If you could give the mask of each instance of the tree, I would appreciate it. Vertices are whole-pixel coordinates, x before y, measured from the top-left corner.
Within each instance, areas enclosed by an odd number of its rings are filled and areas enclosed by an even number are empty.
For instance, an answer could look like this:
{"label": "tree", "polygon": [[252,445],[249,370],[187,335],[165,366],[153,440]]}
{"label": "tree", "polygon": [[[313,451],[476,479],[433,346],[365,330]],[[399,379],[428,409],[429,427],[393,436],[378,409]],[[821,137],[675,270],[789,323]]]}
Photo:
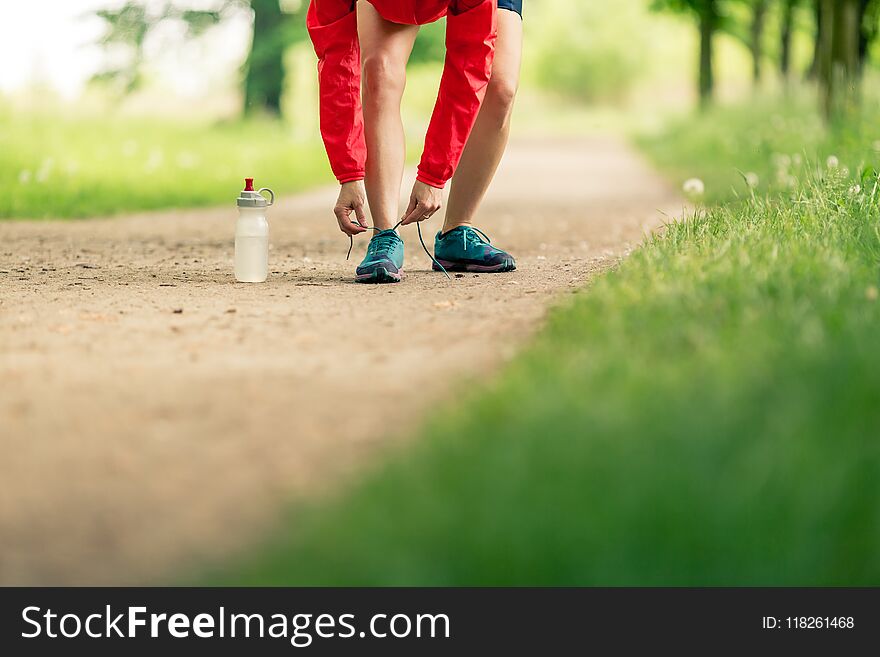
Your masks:
{"label": "tree", "polygon": [[859,20],[860,29],[859,36],[859,71],[863,71],[872,46],[880,33],[880,0],[860,0],[859,13],[860,13]]}
{"label": "tree", "polygon": [[723,22],[723,16],[721,10],[721,0],[654,0],[652,7],[659,10],[667,10],[690,14],[696,19],[700,36],[698,89],[701,106],[704,108],[710,104],[713,98],[715,82],[714,69],[714,39]]}
{"label": "tree", "polygon": [[762,64],[764,52],[763,44],[763,40],[768,9],[768,0],[750,0],[752,12],[749,46],[753,61],[753,79],[756,85],[759,84],[762,78]]}
{"label": "tree", "polygon": [[824,24],[823,15],[823,4],[824,0],[812,0],[813,5],[815,30],[813,62],[806,77],[811,80],[817,80],[819,76],[819,70],[820,68],[823,38],[823,28]]}
{"label": "tree", "polygon": [[175,6],[170,0],[148,3],[143,0],[129,0],[118,8],[97,10],[94,14],[105,21],[106,31],[97,43],[112,57],[112,63],[94,76],[94,80],[106,83],[118,89],[120,93],[127,94],[136,90],[142,83],[142,69],[144,62],[144,47],[149,34],[160,25],[169,21],[179,21],[185,26],[184,36],[192,38],[199,36],[220,22],[230,8],[236,4],[236,0],[218,0],[208,9],[186,9]]}
{"label": "tree", "polygon": [[821,40],[819,46],[819,64],[818,68],[822,110],[827,120],[833,120],[839,117],[856,102],[859,76],[859,46],[861,35],[861,0],[821,0]]}
{"label": "tree", "polygon": [[[880,0],[858,0],[858,72],[862,73],[870,53],[870,49],[880,35]],[[814,61],[809,73],[811,79],[818,78],[821,60],[824,27],[826,22],[823,18],[823,0],[813,0],[815,15],[816,33]]]}
{"label": "tree", "polygon": [[284,54],[287,47],[306,38],[305,15],[307,4],[304,0],[286,0],[284,12],[278,0],[201,0],[198,9],[181,8],[182,0],[127,0],[120,8],[98,10],[95,14],[105,21],[107,30],[99,42],[114,63],[94,77],[118,88],[121,93],[126,94],[136,90],[142,82],[142,70],[144,63],[144,47],[148,37],[164,23],[171,21],[184,22],[183,38],[196,38],[214,26],[243,10],[252,11],[252,44],[243,67],[243,109],[245,114],[262,113],[279,116],[285,80]]}
{"label": "tree", "polygon": [[276,116],[281,114],[281,101],[285,80],[284,54],[286,49],[294,40],[296,18],[304,24],[304,2],[296,10],[288,14],[282,12],[279,0],[249,0],[253,12],[252,45],[244,67],[244,93],[243,108],[245,115],[260,113]]}
{"label": "tree", "polygon": [[723,31],[740,41],[749,51],[752,57],[753,77],[754,85],[758,86],[763,77],[763,66],[765,51],[765,36],[767,21],[771,8],[774,3],[769,0],[728,0],[725,5],[728,12],[720,26]]}
{"label": "tree", "polygon": [[789,80],[791,73],[791,61],[792,39],[794,32],[794,24],[795,12],[800,3],[799,0],[782,0],[782,9],[780,39],[780,72],[784,80]]}

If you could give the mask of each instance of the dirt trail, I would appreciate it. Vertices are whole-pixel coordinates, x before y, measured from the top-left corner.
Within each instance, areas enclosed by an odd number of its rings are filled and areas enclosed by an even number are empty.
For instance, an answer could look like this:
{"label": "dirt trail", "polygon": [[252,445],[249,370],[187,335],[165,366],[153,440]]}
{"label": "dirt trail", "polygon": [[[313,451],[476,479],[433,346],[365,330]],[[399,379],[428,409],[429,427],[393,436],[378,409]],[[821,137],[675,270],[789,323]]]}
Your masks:
{"label": "dirt trail", "polygon": [[[240,549],[267,527],[285,500],[341,482],[389,444],[388,426],[404,434],[435,400],[467,395],[467,381],[495,368],[533,333],[551,302],[604,268],[668,215],[680,212],[681,200],[636,156],[616,139],[515,142],[483,211],[479,226],[518,257],[519,271],[508,275],[467,275],[450,282],[432,271],[412,229],[405,230],[407,280],[398,286],[363,286],[351,283],[353,263],[344,262],[347,245],[329,212],[336,190],[329,188],[281,201],[273,210],[272,276],[266,285],[235,285],[231,272],[234,207],[75,222],[0,222],[0,584],[145,583]],[[366,243],[361,239],[351,260],[358,261]]]}

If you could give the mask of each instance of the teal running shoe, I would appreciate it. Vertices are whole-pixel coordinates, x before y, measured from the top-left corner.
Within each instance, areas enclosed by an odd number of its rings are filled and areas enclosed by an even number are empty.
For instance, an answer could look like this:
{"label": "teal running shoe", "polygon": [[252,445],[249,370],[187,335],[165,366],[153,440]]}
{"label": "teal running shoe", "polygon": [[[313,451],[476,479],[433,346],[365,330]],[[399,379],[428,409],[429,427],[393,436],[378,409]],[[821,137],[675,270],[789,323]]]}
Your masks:
{"label": "teal running shoe", "polygon": [[356,270],[356,281],[364,283],[374,283],[379,284],[400,282],[403,276],[404,244],[402,240],[394,229],[378,232],[370,241],[365,258]]}
{"label": "teal running shoe", "polygon": [[434,271],[440,271],[438,264],[448,271],[490,273],[515,271],[516,265],[514,258],[504,251],[493,246],[487,236],[479,230],[470,226],[459,226],[444,234],[438,233],[435,239],[435,257],[437,261],[433,266]]}

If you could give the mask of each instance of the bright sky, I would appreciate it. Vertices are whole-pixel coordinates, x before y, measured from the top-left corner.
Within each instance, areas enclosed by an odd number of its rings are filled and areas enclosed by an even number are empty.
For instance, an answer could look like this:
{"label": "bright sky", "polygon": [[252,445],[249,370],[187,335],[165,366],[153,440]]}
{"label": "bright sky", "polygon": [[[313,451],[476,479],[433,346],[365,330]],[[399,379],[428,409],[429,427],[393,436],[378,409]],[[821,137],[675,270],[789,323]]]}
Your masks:
{"label": "bright sky", "polygon": [[[50,85],[67,97],[75,97],[89,78],[100,69],[103,61],[101,52],[92,45],[102,33],[102,21],[90,15],[95,9],[122,4],[120,0],[2,0],[0,8],[0,91],[12,92],[36,81]],[[248,28],[244,21],[234,20],[217,30],[199,46],[172,53],[156,53],[154,64],[157,70],[175,91],[185,95],[197,95],[213,81],[233,73],[240,63],[248,41]]]}

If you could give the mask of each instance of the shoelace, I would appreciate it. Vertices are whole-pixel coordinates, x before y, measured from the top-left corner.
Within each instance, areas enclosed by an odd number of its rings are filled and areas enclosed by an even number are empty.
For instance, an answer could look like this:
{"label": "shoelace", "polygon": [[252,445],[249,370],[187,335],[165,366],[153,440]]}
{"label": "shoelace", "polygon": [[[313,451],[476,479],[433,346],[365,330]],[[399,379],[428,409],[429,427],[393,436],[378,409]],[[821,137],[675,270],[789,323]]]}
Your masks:
{"label": "shoelace", "polygon": [[367,253],[368,257],[376,257],[382,254],[387,256],[387,252],[399,241],[399,237],[394,231],[384,231],[377,234],[368,244]]}
{"label": "shoelace", "polygon": [[483,232],[479,229],[472,226],[468,226],[462,231],[463,247],[467,251],[468,237],[472,235],[472,231],[482,237],[481,243],[483,243],[491,245],[491,241],[489,237]]}
{"label": "shoelace", "polygon": [[[420,226],[420,223],[416,223],[419,240],[425,252],[432,261],[441,270],[448,280],[451,280],[451,277],[445,268],[439,262],[429,250],[424,242]],[[352,221],[357,225],[363,227],[378,233],[385,232],[377,228],[376,227],[364,226],[356,220]],[[352,252],[354,243],[353,236],[350,236],[350,247],[346,257],[346,261],[349,260]],[[402,225],[402,221],[400,221],[390,230],[396,230]]]}

